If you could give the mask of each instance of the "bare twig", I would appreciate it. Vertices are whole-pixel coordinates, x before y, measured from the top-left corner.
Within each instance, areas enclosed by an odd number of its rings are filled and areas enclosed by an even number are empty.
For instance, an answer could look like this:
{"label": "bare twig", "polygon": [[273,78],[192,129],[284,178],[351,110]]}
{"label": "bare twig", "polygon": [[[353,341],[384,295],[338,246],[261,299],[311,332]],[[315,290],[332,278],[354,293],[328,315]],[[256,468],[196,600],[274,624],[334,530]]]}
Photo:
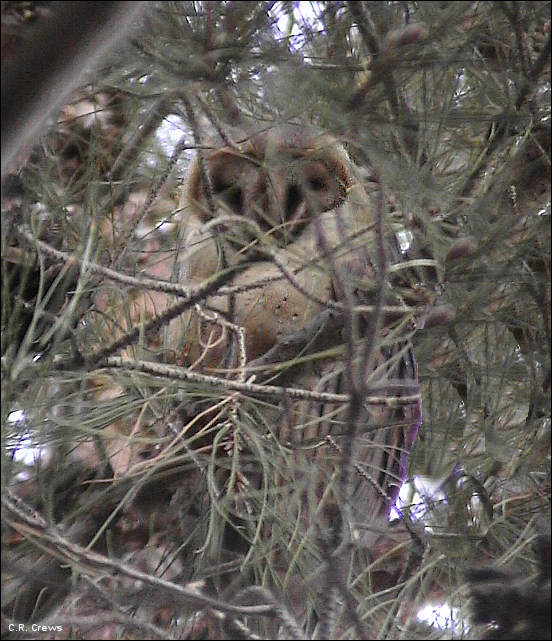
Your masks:
{"label": "bare twig", "polygon": [[145,203],[141,211],[133,222],[132,226],[120,243],[122,249],[117,258],[116,263],[121,264],[129,247],[131,246],[130,241],[135,231],[143,219],[147,216],[158,197],[162,189],[184,151],[190,148],[188,136],[184,135],[174,149],[172,153],[166,168],[153,185],[149,193]]}
{"label": "bare twig", "polygon": [[[225,390],[234,390],[255,396],[270,397],[276,399],[289,398],[329,403],[343,404],[349,402],[349,395],[318,392],[296,388],[290,388],[261,384],[247,383],[196,373],[180,367],[118,357],[109,356],[96,363],[98,369],[103,367],[136,371],[175,380],[187,381]],[[365,397],[365,402],[370,405],[380,405],[392,408],[419,403],[420,393],[405,396],[375,395],[369,388]],[[390,386],[386,385],[385,390]]]}
{"label": "bare twig", "polygon": [[[36,238],[27,230],[21,229],[20,234],[26,241],[39,248],[41,252],[45,254],[55,261],[79,266],[82,271],[94,273],[110,279],[110,280],[143,290],[146,289],[165,293],[188,299],[193,295],[197,288],[186,287],[177,283],[172,283],[154,279],[133,277],[111,269],[90,261],[80,259],[75,256],[56,249],[50,245]],[[210,284],[207,289],[211,290]]]}
{"label": "bare twig", "polygon": [[399,103],[396,85],[389,69],[385,69],[385,74],[381,66],[377,64],[378,56],[380,56],[380,47],[373,29],[370,28],[371,21],[364,8],[360,3],[354,2],[347,2],[349,9],[354,18],[362,38],[369,52],[374,58],[376,63],[372,72],[377,78],[377,80],[383,82],[386,91],[386,95],[393,114],[398,119],[400,112]]}
{"label": "bare twig", "polygon": [[[112,354],[133,344],[139,339],[141,335],[150,336],[179,316],[185,311],[217,289],[219,285],[231,278],[233,270],[218,273],[205,282],[203,287],[190,293],[188,298],[169,307],[161,314],[154,317],[146,323],[137,325],[107,346],[83,357],[84,362],[89,366],[93,366]],[[59,359],[53,366],[58,370],[63,370],[83,364],[74,360]]]}
{"label": "bare twig", "polygon": [[[95,574],[99,571],[110,571],[118,580],[122,577],[128,577],[140,581],[147,585],[170,594],[183,603],[192,602],[205,607],[246,616],[274,616],[274,605],[270,604],[255,606],[239,606],[212,598],[201,592],[202,584],[192,583],[182,586],[140,571],[125,563],[112,559],[76,544],[52,530],[44,527],[29,516],[19,510],[14,510],[8,498],[2,497],[2,504],[8,513],[4,518],[6,523],[35,545],[43,549],[49,545],[52,546],[51,553],[68,563],[76,567],[81,573]],[[18,518],[14,519],[10,514],[15,514]]]}
{"label": "bare twig", "polygon": [[171,106],[179,95],[179,91],[170,91],[160,96],[155,102],[148,113],[144,118],[137,130],[123,148],[113,164],[109,174],[109,179],[113,181],[118,181],[121,177],[131,161],[136,155],[142,142],[157,129],[160,123],[167,115],[170,111]]}
{"label": "bare twig", "polygon": [[[364,348],[360,361],[356,361],[357,343],[354,328],[354,319],[349,300],[344,303],[350,307],[345,313],[346,367],[345,371],[349,396],[345,421],[345,432],[339,470],[337,495],[347,504],[349,499],[353,466],[353,447],[363,414],[364,404],[369,401],[366,397],[366,382],[368,373],[372,368],[376,352],[382,317],[382,310],[387,267],[384,243],[383,222],[385,200],[381,181],[379,180],[378,199],[375,220],[376,245],[377,249],[377,280],[375,310],[371,318]],[[343,550],[345,523],[343,518],[333,519],[333,525],[329,553],[339,557],[335,559],[327,559],[325,590],[326,606],[319,626],[319,639],[332,639],[336,604],[336,589],[344,561]]]}

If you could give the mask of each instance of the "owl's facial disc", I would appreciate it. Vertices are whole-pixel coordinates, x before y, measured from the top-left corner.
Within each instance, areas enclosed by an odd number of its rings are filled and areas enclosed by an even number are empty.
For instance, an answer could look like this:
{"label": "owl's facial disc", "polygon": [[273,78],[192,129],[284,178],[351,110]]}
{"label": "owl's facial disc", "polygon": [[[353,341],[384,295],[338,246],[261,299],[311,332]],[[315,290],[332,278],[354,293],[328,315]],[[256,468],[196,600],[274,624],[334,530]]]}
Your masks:
{"label": "owl's facial disc", "polygon": [[240,155],[232,149],[220,151],[210,158],[208,164],[213,192],[217,206],[217,215],[241,216],[257,225],[233,225],[229,239],[232,244],[241,248],[259,241],[261,235],[283,248],[295,240],[317,214],[331,210],[343,202],[346,196],[346,184],[341,174],[335,171],[336,163],[313,155],[312,150],[301,150],[296,148],[285,154],[280,151],[277,161],[272,161],[271,154],[259,159],[249,154]]}

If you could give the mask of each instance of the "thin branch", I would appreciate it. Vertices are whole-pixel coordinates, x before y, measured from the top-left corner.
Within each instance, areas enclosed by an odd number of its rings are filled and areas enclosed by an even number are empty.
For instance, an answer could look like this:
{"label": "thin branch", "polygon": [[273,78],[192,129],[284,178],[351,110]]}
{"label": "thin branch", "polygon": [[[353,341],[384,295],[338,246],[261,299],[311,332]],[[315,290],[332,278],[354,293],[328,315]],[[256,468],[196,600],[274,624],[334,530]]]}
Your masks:
{"label": "thin branch", "polygon": [[[19,228],[20,235],[28,242],[37,247],[54,261],[78,265],[82,270],[101,275],[115,282],[119,282],[136,288],[152,290],[185,298],[193,297],[204,285],[210,294],[212,287],[210,279],[195,288],[187,287],[179,284],[156,279],[144,278],[137,278],[86,260],[81,260],[75,256],[59,250],[33,236],[26,228]],[[337,310],[344,310],[344,305],[338,301],[324,301],[307,290],[298,282],[295,276],[309,267],[313,261],[304,264],[290,271],[277,256],[276,251],[268,247],[261,248],[275,263],[283,275],[273,276],[246,284],[221,287],[216,293],[221,296],[228,296],[255,289],[262,288],[271,283],[285,279],[304,296],[308,299],[319,304]],[[424,312],[423,308],[404,306],[386,306],[383,310],[391,314],[403,314]],[[7,259],[12,262],[21,262],[25,260],[32,260],[31,256],[20,253],[16,256],[17,248],[8,248],[9,252]],[[259,231],[254,222],[240,217],[226,217],[223,221],[227,224],[237,222],[254,226]],[[360,305],[354,308],[356,312],[360,313],[364,312],[369,313],[373,311],[373,306]],[[435,266],[435,260],[417,260],[415,265],[430,266]],[[366,228],[356,234],[348,237],[347,242],[366,233],[370,229]],[[245,268],[236,264],[232,269],[237,270]],[[402,266],[406,268],[412,263],[406,262]],[[342,248],[338,246],[331,251],[337,251]]]}
{"label": "thin branch", "polygon": [[[90,367],[94,366],[107,357],[135,343],[143,335],[147,337],[157,333],[163,327],[179,316],[185,311],[217,289],[219,285],[231,278],[233,274],[233,269],[225,272],[220,272],[205,282],[203,287],[190,293],[188,298],[169,307],[162,314],[155,316],[146,323],[137,325],[107,346],[85,356],[81,359]],[[60,358],[53,363],[56,370],[64,370],[84,364],[79,360]]]}
{"label": "thin branch", "polygon": [[126,170],[129,164],[137,155],[141,143],[156,130],[162,120],[167,116],[174,101],[179,95],[179,91],[170,91],[161,95],[154,103],[133,135],[121,151],[113,164],[108,177],[112,181],[118,181]]}
{"label": "thin branch", "polygon": [[184,135],[175,147],[172,153],[166,168],[156,181],[152,187],[141,211],[134,221],[130,229],[120,242],[122,250],[117,258],[116,263],[121,264],[128,249],[131,245],[130,241],[135,231],[143,219],[147,216],[158,197],[163,186],[164,186],[184,151],[190,148],[187,135]]}
{"label": "thin branch", "polygon": [[226,146],[235,151],[236,153],[241,154],[241,151],[237,144],[231,139],[225,130],[223,125],[218,118],[205,101],[199,95],[195,97],[199,103],[202,110],[213,126]]}
{"label": "thin branch", "polygon": [[[320,402],[341,404],[349,402],[349,395],[317,392],[304,389],[241,382],[192,372],[184,368],[175,366],[110,356],[96,363],[98,369],[104,367],[108,368],[129,370],[166,378],[173,380],[178,380],[205,385],[217,389],[232,390],[241,392],[255,396],[268,397],[275,399],[291,398],[299,400],[308,400]],[[418,403],[420,399],[420,393],[405,396],[375,395],[376,389],[372,390],[368,389],[365,402],[370,405],[379,405],[392,408],[403,406],[407,406]],[[385,390],[390,386],[386,385]]]}
{"label": "thin branch", "polygon": [[[375,224],[377,255],[377,281],[375,310],[370,320],[366,342],[359,366],[355,367],[355,354],[357,350],[357,343],[354,331],[354,318],[351,310],[345,311],[346,357],[346,366],[347,386],[349,393],[349,399],[345,421],[346,425],[338,478],[337,491],[338,500],[343,500],[347,505],[350,494],[353,465],[353,448],[365,405],[368,400],[366,396],[366,382],[368,373],[372,368],[375,356],[381,324],[385,282],[386,278],[386,259],[384,243],[383,224],[385,201],[381,180],[378,180],[378,197]],[[332,639],[337,595],[336,587],[339,583],[339,577],[343,572],[344,559],[343,554],[345,527],[345,518],[334,518],[331,538],[329,542],[329,554],[338,558],[328,558],[325,576],[325,588],[324,593],[327,607],[323,611],[319,629],[319,639]],[[341,290],[347,295],[347,290]]]}
{"label": "thin branch", "polygon": [[371,21],[360,2],[348,2],[347,4],[350,11],[355,20],[358,29],[370,55],[374,58],[372,73],[378,81],[383,82],[390,107],[395,118],[399,117],[400,113],[397,88],[389,68],[383,69],[378,59],[380,55],[380,48],[375,33],[370,27]]}
{"label": "thin branch", "polygon": [[198,148],[198,161],[200,177],[200,181],[208,210],[213,219],[216,215],[216,208],[213,194],[214,194],[211,178],[204,156],[201,150],[201,137],[197,120],[190,101],[187,96],[183,94],[181,98],[189,124],[192,130],[194,141]]}
{"label": "thin branch", "polygon": [[[51,529],[43,527],[31,517],[26,515],[19,510],[14,510],[8,498],[2,497],[2,504],[9,514],[4,516],[5,523],[13,528],[32,543],[43,549],[46,544],[52,545],[58,557],[76,567],[80,573],[95,574],[100,570],[112,572],[119,581],[123,577],[129,577],[157,589],[165,591],[184,603],[191,601],[201,606],[245,616],[274,616],[274,604],[254,606],[238,606],[209,597],[201,592],[202,583],[192,583],[182,586],[142,572],[125,563],[111,559],[103,555],[74,543]],[[9,513],[18,515],[19,520],[10,517]]]}
{"label": "thin branch", "polygon": [[175,283],[154,279],[133,277],[92,262],[80,259],[75,256],[59,250],[33,236],[30,232],[24,229],[19,229],[21,236],[29,243],[36,246],[45,254],[55,261],[78,266],[84,272],[94,273],[108,278],[113,281],[143,290],[147,289],[173,295],[187,299],[194,297],[205,286],[208,292],[212,291],[212,284],[206,280],[202,285],[192,288]]}

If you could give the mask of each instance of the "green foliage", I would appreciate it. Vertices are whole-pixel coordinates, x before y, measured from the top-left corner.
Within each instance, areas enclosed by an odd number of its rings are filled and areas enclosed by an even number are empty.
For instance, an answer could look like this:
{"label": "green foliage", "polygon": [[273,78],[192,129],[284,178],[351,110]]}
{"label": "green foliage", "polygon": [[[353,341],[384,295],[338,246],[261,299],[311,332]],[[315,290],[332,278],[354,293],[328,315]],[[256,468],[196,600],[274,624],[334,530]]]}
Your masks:
{"label": "green foliage", "polygon": [[[287,639],[298,633],[283,606],[296,617],[302,634],[311,634],[335,608],[338,638],[475,638],[490,631],[469,623],[469,567],[491,565],[538,583],[538,567],[532,546],[550,518],[550,162],[549,2],[160,2],[152,5],[140,29],[105,62],[64,109],[4,188],[2,238],[2,493],[8,507],[3,532],[3,551],[11,564],[4,576],[3,612],[9,621],[64,622],[78,638],[101,633],[114,638],[271,638],[282,625]],[[142,295],[154,308],[158,292],[119,282],[90,267],[95,264],[124,275],[155,278],[167,259],[176,282],[184,221],[177,194],[193,151],[208,144],[207,131],[220,128],[229,135],[243,122],[257,132],[278,123],[302,122],[333,133],[354,160],[368,189],[385,193],[385,226],[411,240],[407,266],[398,268],[387,285],[412,310],[393,325],[397,334],[414,322],[424,421],[409,458],[408,475],[433,480],[423,518],[406,505],[404,523],[391,525],[380,548],[325,549],[319,529],[339,480],[326,476],[321,497],[312,488],[322,471],[309,455],[310,442],[293,447],[274,432],[279,399],[232,392],[224,387],[110,367],[89,357],[134,327],[137,335],[124,346],[128,358],[174,362],[162,328],[147,336],[145,315],[134,314]],[[120,567],[109,569],[86,554],[92,550],[152,575],[243,608],[267,602],[267,594],[246,591],[252,587],[270,590],[277,600],[270,617],[232,614],[142,580],[142,593]],[[457,625],[445,632],[419,623],[415,615],[425,603],[442,602],[456,609]],[[322,592],[335,555],[345,561],[345,571],[335,573],[336,598]],[[20,460],[21,451],[32,446],[39,454],[32,466]],[[179,142],[167,152],[168,120]],[[56,534],[81,547],[72,556]],[[37,238],[61,253],[57,257],[37,244]],[[71,564],[72,575],[55,563],[49,557]]]}

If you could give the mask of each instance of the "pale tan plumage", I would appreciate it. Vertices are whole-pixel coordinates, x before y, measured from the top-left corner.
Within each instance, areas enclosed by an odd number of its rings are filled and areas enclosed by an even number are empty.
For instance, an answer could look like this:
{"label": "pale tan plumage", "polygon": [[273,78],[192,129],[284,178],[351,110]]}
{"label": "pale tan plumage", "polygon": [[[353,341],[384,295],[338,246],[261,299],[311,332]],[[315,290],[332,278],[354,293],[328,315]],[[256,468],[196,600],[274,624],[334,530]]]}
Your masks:
{"label": "pale tan plumage", "polygon": [[[198,160],[192,165],[182,202],[185,233],[179,268],[185,283],[196,284],[221,269],[241,264],[245,266],[230,283],[236,286],[262,285],[230,296],[211,296],[205,306],[245,330],[246,361],[262,362],[263,355],[285,337],[315,325],[327,302],[339,300],[343,294],[337,286],[345,287],[356,303],[373,304],[375,275],[374,207],[343,147],[331,137],[300,126],[290,125],[251,135],[237,134],[234,146],[225,145],[203,152],[203,167]],[[352,526],[360,531],[383,525],[405,473],[406,458],[421,418],[418,405],[391,410],[367,405],[354,448],[353,490],[351,497]],[[266,412],[282,445],[296,450],[298,460],[304,462],[304,470],[315,461],[320,470],[314,491],[320,499],[340,460],[345,421],[345,406],[300,401],[283,405]],[[170,339],[198,371],[238,367],[238,350],[231,331],[224,335],[219,323],[206,321],[207,315],[193,312],[171,324]],[[323,339],[310,346],[304,345],[303,355],[334,347],[337,351],[322,358],[304,359],[299,365],[279,371],[278,383],[319,391],[344,392],[342,336],[340,329],[323,333]],[[417,386],[416,365],[407,341],[386,337],[385,330],[379,338],[389,344],[379,349],[367,384],[385,394],[386,381],[406,385],[405,392]],[[256,370],[257,381],[267,378],[266,372]],[[361,324],[369,322],[369,315],[364,315]],[[394,260],[391,250],[387,259]]]}

